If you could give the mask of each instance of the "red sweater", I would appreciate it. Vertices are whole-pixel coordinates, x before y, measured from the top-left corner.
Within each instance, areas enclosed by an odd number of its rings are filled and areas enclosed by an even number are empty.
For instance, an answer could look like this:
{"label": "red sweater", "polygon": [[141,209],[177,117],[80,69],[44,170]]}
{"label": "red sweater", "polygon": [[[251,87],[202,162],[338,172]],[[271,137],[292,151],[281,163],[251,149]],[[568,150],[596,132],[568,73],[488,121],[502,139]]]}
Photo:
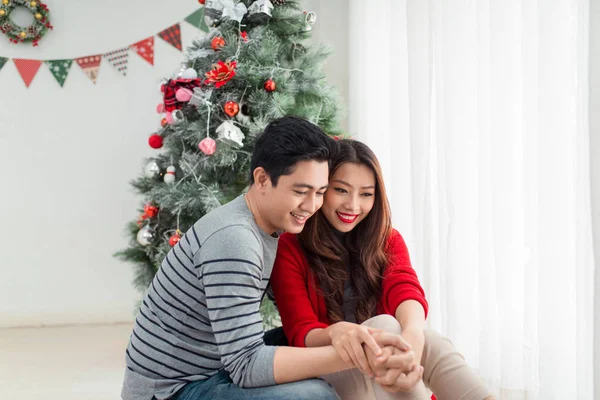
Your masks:
{"label": "red sweater", "polygon": [[[305,347],[305,338],[308,332],[316,328],[327,328],[331,323],[327,317],[325,301],[318,288],[315,276],[309,266],[303,250],[295,235],[285,233],[280,237],[277,254],[271,277],[271,284],[282,320],[284,331],[291,346],[300,347]],[[382,295],[377,306],[377,314],[388,314],[395,316],[396,309],[403,302],[410,299],[420,302],[427,315],[428,305],[416,274],[410,263],[410,259],[406,245],[402,236],[394,229],[388,241],[388,249],[389,265],[385,268],[382,286]]]}

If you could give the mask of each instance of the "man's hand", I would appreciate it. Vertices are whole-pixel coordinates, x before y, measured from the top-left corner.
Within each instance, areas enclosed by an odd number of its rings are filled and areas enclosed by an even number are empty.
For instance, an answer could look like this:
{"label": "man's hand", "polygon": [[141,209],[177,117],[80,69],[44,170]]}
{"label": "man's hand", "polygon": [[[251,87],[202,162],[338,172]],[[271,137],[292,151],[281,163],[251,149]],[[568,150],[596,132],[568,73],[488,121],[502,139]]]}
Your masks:
{"label": "man's hand", "polygon": [[[327,330],[333,346],[344,361],[345,362],[358,368],[363,373],[373,377],[373,373],[364,350],[363,345],[367,348],[377,357],[384,355],[382,349],[372,335],[381,331],[375,329],[366,327],[356,324],[342,321],[329,326]],[[388,340],[393,340],[393,338],[388,338]]]}

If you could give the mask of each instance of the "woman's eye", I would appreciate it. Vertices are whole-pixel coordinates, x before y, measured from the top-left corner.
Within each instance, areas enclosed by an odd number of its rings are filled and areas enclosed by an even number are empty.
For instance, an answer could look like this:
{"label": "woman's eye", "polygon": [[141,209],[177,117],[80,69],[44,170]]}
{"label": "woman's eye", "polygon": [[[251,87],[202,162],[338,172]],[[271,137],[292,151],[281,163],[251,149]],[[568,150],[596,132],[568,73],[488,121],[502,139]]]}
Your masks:
{"label": "woman's eye", "polygon": [[344,189],[340,188],[335,188],[334,190],[340,193],[346,193],[348,192]]}
{"label": "woman's eye", "polygon": [[363,196],[368,197],[374,196],[373,195],[373,193],[363,193]]}

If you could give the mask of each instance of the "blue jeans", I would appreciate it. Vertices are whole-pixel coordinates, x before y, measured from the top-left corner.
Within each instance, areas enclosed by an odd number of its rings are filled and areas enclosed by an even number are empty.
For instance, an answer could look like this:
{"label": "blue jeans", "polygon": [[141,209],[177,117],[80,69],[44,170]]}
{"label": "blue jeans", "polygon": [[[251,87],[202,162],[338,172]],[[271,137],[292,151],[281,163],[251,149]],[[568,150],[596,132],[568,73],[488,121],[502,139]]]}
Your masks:
{"label": "blue jeans", "polygon": [[234,384],[230,378],[229,373],[224,370],[220,370],[217,374],[206,380],[193,382],[186,385],[172,400],[219,400],[223,399],[242,400],[338,400],[339,398],[333,388],[327,383],[320,379],[312,379],[266,387],[254,388],[242,388]]}

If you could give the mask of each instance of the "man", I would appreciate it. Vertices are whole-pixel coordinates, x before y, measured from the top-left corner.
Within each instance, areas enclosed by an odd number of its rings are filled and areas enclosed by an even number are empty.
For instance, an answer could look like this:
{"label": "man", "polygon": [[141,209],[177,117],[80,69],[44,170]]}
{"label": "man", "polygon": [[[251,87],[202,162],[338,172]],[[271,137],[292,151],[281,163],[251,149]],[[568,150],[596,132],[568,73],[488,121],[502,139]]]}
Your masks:
{"label": "man", "polygon": [[[276,252],[279,232],[299,233],[307,219],[321,207],[324,193],[328,185],[329,162],[336,150],[336,143],[310,122],[296,117],[285,117],[270,123],[257,141],[251,161],[250,189],[248,193],[213,211],[197,221],[165,258],[142,303],[126,353],[126,369],[122,395],[125,400],[175,399],[180,400],[221,399],[337,399],[335,391],[322,380],[312,378],[349,368],[332,347],[327,351],[312,349],[266,346],[263,341],[263,329],[259,306],[268,284]],[[389,341],[399,340],[390,336]]]}

